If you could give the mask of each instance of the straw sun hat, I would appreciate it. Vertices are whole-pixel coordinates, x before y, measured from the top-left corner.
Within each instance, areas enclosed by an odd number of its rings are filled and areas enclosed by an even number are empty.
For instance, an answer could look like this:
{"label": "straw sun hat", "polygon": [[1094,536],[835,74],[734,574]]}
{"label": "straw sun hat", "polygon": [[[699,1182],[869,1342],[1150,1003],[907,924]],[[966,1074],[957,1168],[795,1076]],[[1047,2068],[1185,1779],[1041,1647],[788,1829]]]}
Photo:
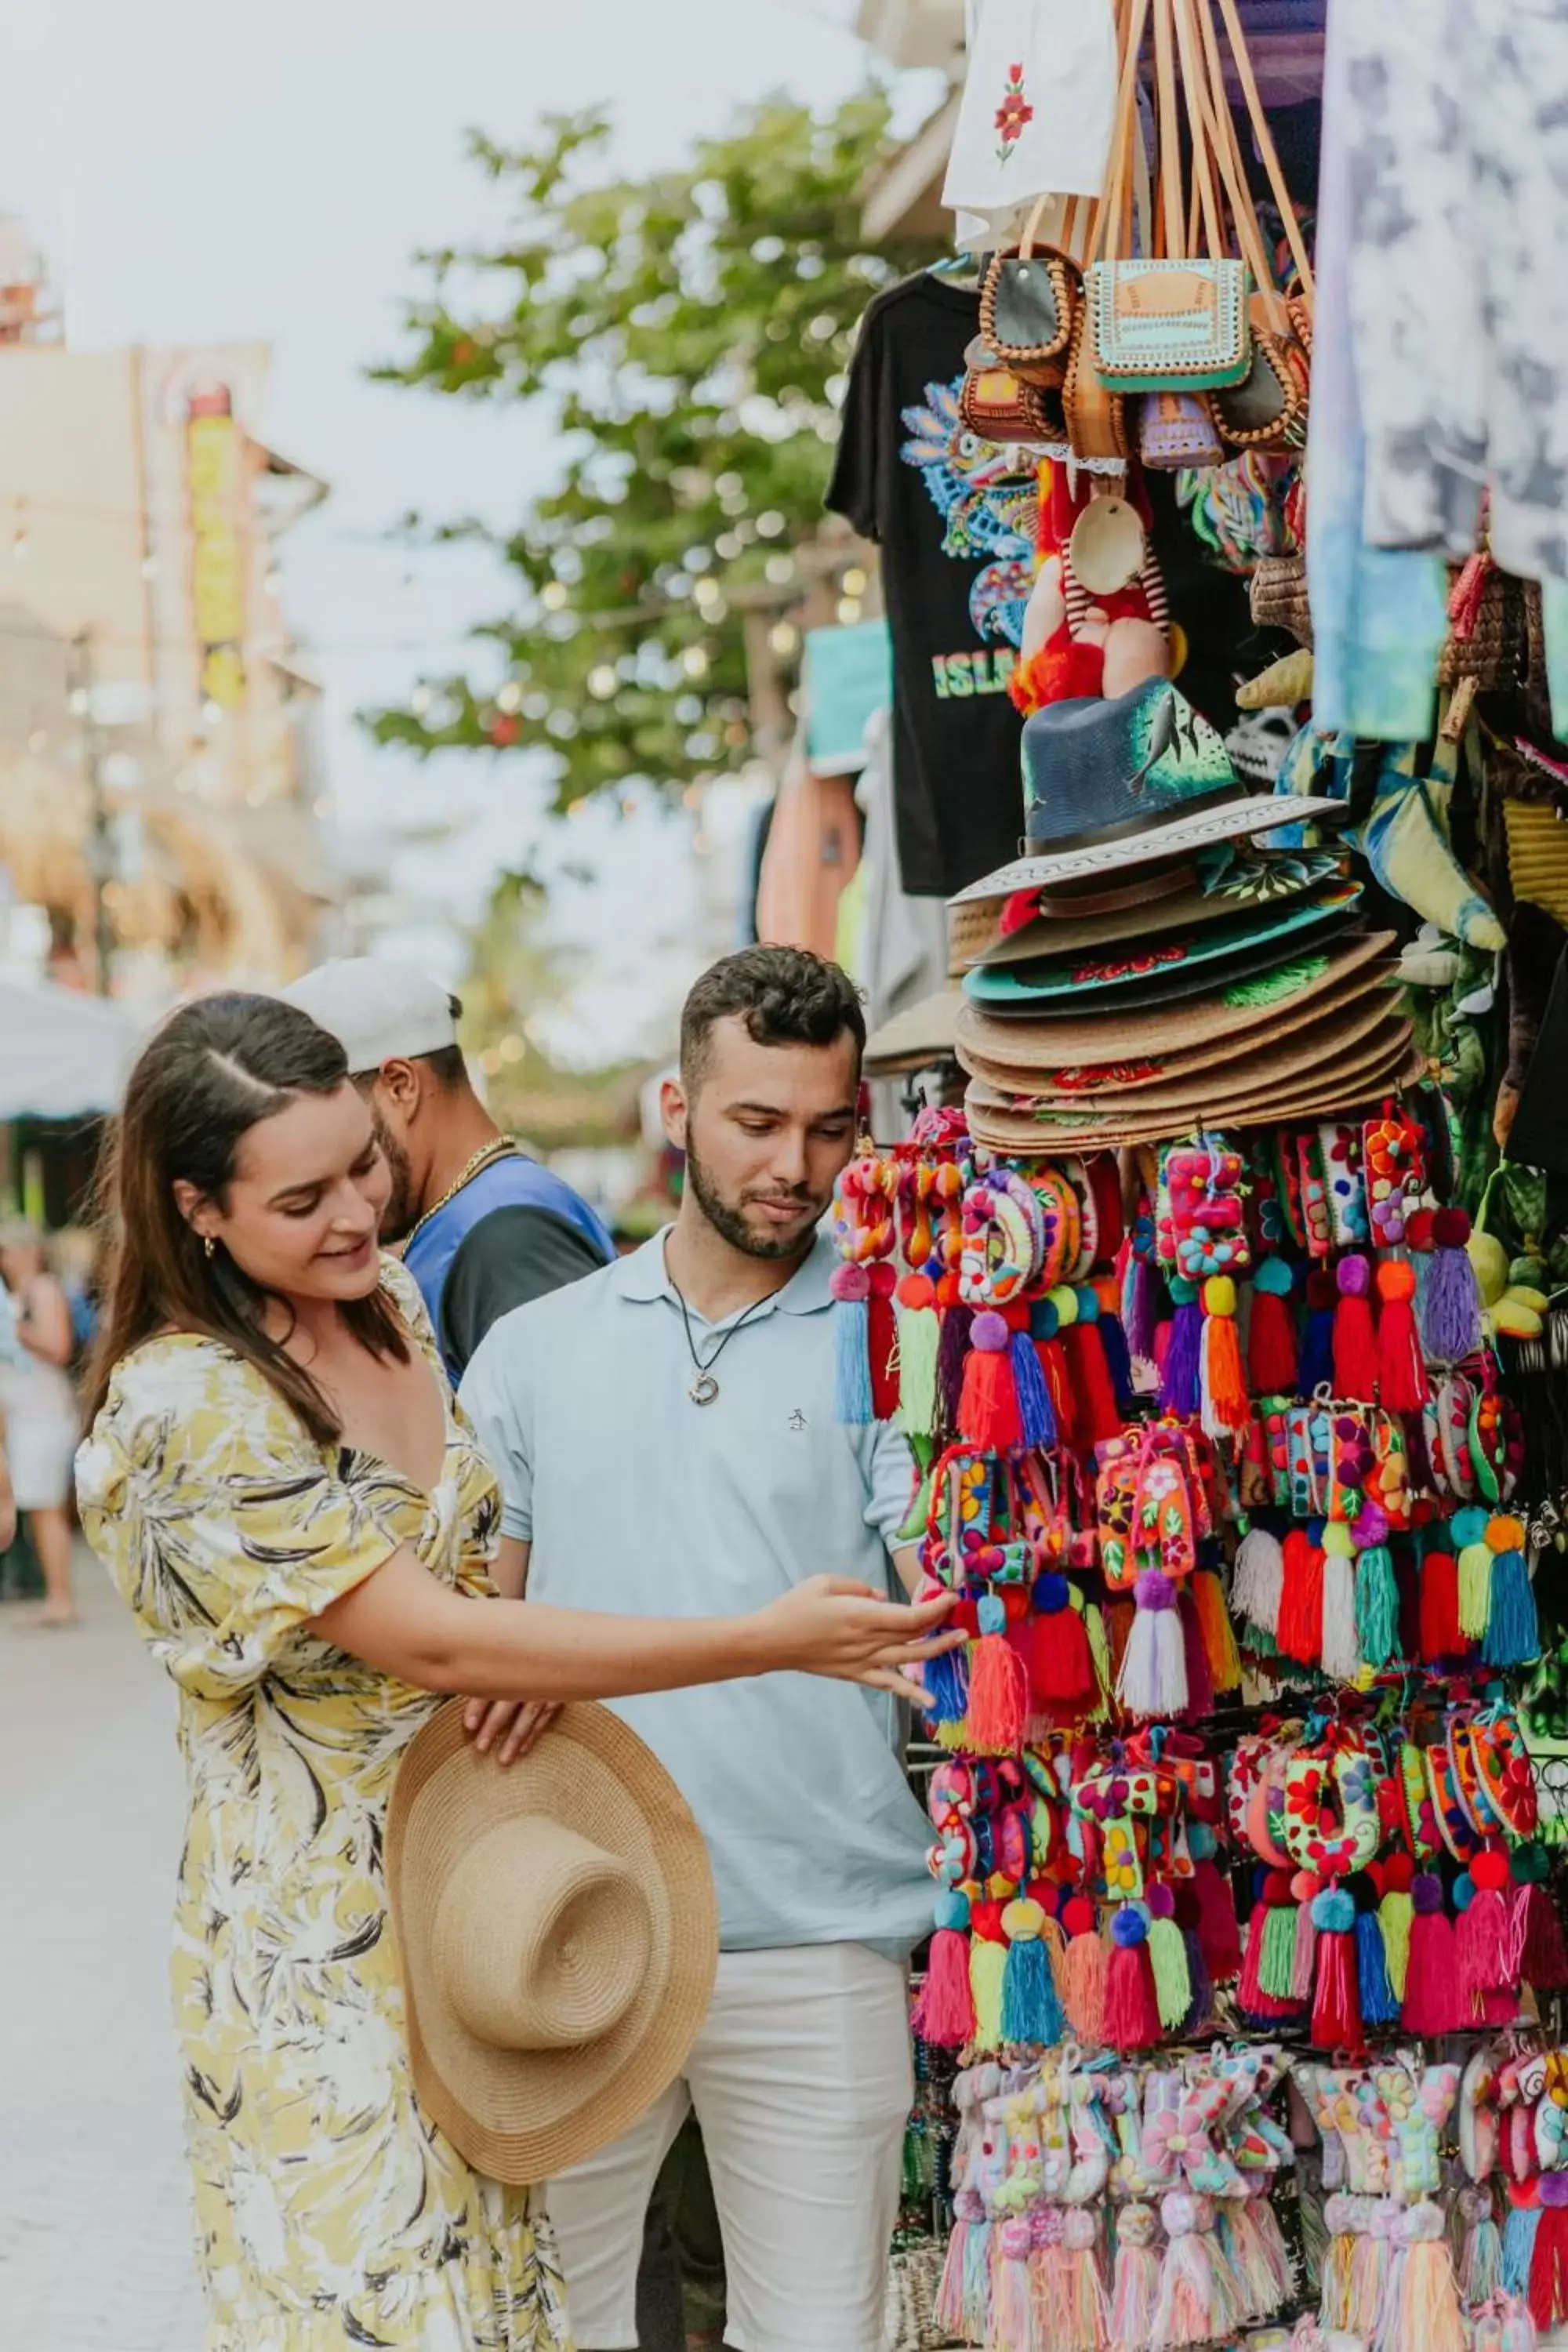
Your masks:
{"label": "straw sun hat", "polygon": [[534,1750],[504,1769],[466,1738],[459,1700],[440,1709],[410,1744],[397,1773],[387,1823],[387,1875],[405,1979],[413,2071],[420,2104],[477,2171],[513,2185],[542,2182],[617,2137],[681,2072],[709,2005],[717,1964],[717,1907],[704,1840],[674,1783],[645,1743],[604,1706],[569,1705]]}

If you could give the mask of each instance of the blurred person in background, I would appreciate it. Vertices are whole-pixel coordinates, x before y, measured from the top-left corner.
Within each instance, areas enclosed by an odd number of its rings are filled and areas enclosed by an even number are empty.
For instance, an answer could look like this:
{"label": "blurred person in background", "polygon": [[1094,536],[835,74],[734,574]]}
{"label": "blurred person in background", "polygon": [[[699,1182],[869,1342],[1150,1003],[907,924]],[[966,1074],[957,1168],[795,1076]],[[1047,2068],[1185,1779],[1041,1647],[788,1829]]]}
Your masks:
{"label": "blurred person in background", "polygon": [[79,1416],[68,1370],[77,1348],[65,1288],[48,1269],[43,1238],[32,1225],[17,1222],[0,1228],[0,1271],[15,1317],[16,1352],[0,1362],[0,1403],[16,1508],[26,1515],[45,1581],[45,1603],[35,1622],[53,1630],[78,1622],[72,1588],[70,1498],[73,1457],[79,1436]]}
{"label": "blurred person in background", "polygon": [[457,1036],[462,1004],[443,987],[404,964],[374,958],[336,959],[308,972],[280,994],[340,1040],[356,1085],[369,1104],[393,1183],[381,1238],[397,1245],[422,1294],[454,1388],[489,1327],[501,1315],[602,1268],[616,1255],[611,1235],[593,1210],[575,1192],[503,1134],[474,1090]]}
{"label": "blurred person in background", "polygon": [[54,1270],[64,1292],[71,1323],[73,1344],[72,1371],[84,1363],[95,1337],[99,1319],[100,1243],[98,1234],[90,1227],[71,1225],[52,1235],[49,1253]]}

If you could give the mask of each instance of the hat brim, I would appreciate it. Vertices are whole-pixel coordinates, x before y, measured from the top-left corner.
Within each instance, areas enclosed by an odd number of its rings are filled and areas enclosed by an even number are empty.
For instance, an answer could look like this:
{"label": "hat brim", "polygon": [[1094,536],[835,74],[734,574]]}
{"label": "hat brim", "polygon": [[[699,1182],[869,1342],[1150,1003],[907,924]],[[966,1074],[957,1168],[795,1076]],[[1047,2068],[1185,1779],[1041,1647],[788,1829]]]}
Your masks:
{"label": "hat brim", "polygon": [[[453,1700],[432,1717],[405,1752],[393,1790],[386,1827],[386,1872],[404,1974],[407,2030],[416,2093],[422,2107],[479,2174],[513,2185],[541,2184],[623,2134],[679,2074],[709,2009],[717,1966],[718,1907],[705,1841],[675,1783],[648,1747],[606,1707],[584,1702],[566,1706],[534,1749],[508,1767],[478,1751],[463,1728],[464,1702]],[[620,1859],[637,1879],[649,1913],[653,1959],[631,2004],[610,2032],[591,2044],[559,2050],[500,2051],[475,2039],[458,2017],[430,1964],[431,1930],[443,1884],[465,1844],[506,1819],[532,1814],[560,1822]]]}
{"label": "hat brim", "polygon": [[869,1076],[891,1075],[923,1068],[934,1062],[952,1057],[958,1013],[963,1001],[961,991],[951,989],[933,993],[889,1018],[868,1037],[863,1055],[863,1069]]}
{"label": "hat brim", "polygon": [[1100,1123],[1046,1120],[988,1108],[983,1102],[967,1108],[971,1132],[976,1141],[1014,1155],[1031,1156],[1157,1143],[1200,1129],[1268,1124],[1326,1116],[1342,1108],[1347,1111],[1383,1094],[1415,1085],[1425,1073],[1425,1060],[1414,1043],[1408,1024],[1401,1020],[1387,1040],[1318,1069],[1281,1077],[1275,1086],[1251,1094],[1228,1092],[1224,1086],[1195,1092],[1185,1105],[1131,1117],[1121,1114]]}
{"label": "hat brim", "polygon": [[[1253,908],[1231,915],[1230,919],[1117,955],[1041,960],[1014,968],[987,965],[967,974],[963,991],[970,1000],[997,1008],[1065,997],[1114,994],[1120,1003],[1152,1000],[1210,964],[1233,971],[1256,968],[1261,951],[1268,949],[1267,963],[1288,961],[1289,951],[1276,945],[1341,922],[1352,913],[1363,894],[1361,884],[1348,881],[1332,886],[1310,903]],[[1206,976],[1194,984],[1207,986]]]}
{"label": "hat brim", "polygon": [[1343,875],[1343,861],[1332,853],[1310,853],[1296,858],[1279,858],[1273,877],[1248,877],[1237,886],[1205,890],[1200,885],[1150,898],[1105,914],[1075,919],[1066,914],[1043,914],[1004,940],[994,933],[963,954],[964,969],[1016,965],[1111,945],[1121,941],[1157,937],[1241,917],[1257,910],[1282,908]]}
{"label": "hat brim", "polygon": [[1385,964],[1398,945],[1394,934],[1359,932],[1328,944],[1308,961],[1294,983],[1233,995],[1233,984],[1210,976],[1206,990],[1184,1000],[1162,999],[1131,1025],[1121,1007],[1113,1011],[1069,1001],[1059,1013],[1035,1009],[1002,1016],[965,1000],[959,1010],[954,1044],[961,1061],[973,1052],[1005,1068],[1030,1071],[1067,1066],[1090,1069],[1126,1062],[1133,1052],[1145,1059],[1188,1055],[1194,1066],[1229,1051],[1231,1041],[1253,1030],[1276,1030],[1282,1019],[1293,1019],[1331,991],[1341,992],[1357,975]]}
{"label": "hat brim", "polygon": [[1067,852],[1027,854],[965,887],[947,903],[954,906],[1164,859],[1196,847],[1331,817],[1344,822],[1346,807],[1337,800],[1269,793],[1218,803],[1134,835],[1090,842]]}
{"label": "hat brim", "polygon": [[1173,1108],[1184,1111],[1194,1099],[1225,1091],[1233,1098],[1265,1091],[1274,1084],[1315,1073],[1321,1066],[1408,1036],[1409,1025],[1390,992],[1373,991],[1352,999],[1335,1014],[1323,1014],[1297,1032],[1242,1040],[1243,1050],[1200,1072],[1182,1074],[1111,1096],[1099,1092],[1035,1090],[1026,1086],[999,1087],[984,1076],[974,1076],[967,1098],[990,1111],[1025,1117],[1079,1117],[1110,1122],[1119,1119],[1144,1121]]}

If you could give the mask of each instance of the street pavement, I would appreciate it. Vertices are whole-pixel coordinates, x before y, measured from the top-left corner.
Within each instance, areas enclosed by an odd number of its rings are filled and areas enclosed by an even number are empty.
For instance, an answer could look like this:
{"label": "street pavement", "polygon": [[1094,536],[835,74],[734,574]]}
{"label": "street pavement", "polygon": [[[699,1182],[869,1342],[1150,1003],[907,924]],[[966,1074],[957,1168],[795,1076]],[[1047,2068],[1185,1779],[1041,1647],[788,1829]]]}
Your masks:
{"label": "street pavement", "polygon": [[204,2328],[192,2268],[187,2181],[179,2134],[176,2055],[167,1997],[167,1959],[184,1802],[171,1690],[95,1560],[82,1552],[77,1568],[85,1626],[63,1634],[24,1632],[20,1605],[0,1607],[0,2345],[8,2352],[199,2352]]}

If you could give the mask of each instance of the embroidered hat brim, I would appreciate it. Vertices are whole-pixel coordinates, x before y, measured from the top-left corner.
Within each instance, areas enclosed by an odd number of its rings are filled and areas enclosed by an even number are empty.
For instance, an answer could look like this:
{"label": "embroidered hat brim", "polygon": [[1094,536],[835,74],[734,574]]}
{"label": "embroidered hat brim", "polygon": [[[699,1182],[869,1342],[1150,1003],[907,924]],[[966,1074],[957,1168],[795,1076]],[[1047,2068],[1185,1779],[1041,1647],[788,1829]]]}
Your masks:
{"label": "embroidered hat brim", "polygon": [[949,902],[953,907],[1153,862],[1205,846],[1322,819],[1344,822],[1344,803],[1326,798],[1286,797],[1271,793],[1215,802],[1134,835],[1092,841],[1068,850],[1025,856],[967,887]]}
{"label": "embroidered hat brim", "polygon": [[[1279,909],[1344,877],[1345,861],[1332,853],[1307,853],[1255,859],[1208,888],[1194,881],[1177,890],[1136,897],[1134,902],[1100,912],[1074,913],[1069,899],[1058,898],[1019,929],[1002,937],[998,922],[1005,901],[953,912],[970,918],[961,950],[961,969],[1008,967],[1055,956],[1112,947],[1120,941],[1161,938],[1229,921],[1266,908]],[[1187,861],[1177,861],[1177,872],[1187,870]]]}
{"label": "embroidered hat brim", "polygon": [[1135,949],[1041,959],[1018,966],[983,966],[966,975],[963,992],[973,1001],[998,1009],[1065,996],[1117,995],[1119,1002],[1137,1003],[1139,992],[1165,993],[1170,984],[1203,966],[1215,964],[1227,970],[1258,969],[1258,958],[1268,949],[1267,962],[1288,961],[1288,952],[1276,952],[1279,944],[1349,918],[1363,894],[1359,882],[1337,882],[1300,902],[1280,907],[1268,905]]}

